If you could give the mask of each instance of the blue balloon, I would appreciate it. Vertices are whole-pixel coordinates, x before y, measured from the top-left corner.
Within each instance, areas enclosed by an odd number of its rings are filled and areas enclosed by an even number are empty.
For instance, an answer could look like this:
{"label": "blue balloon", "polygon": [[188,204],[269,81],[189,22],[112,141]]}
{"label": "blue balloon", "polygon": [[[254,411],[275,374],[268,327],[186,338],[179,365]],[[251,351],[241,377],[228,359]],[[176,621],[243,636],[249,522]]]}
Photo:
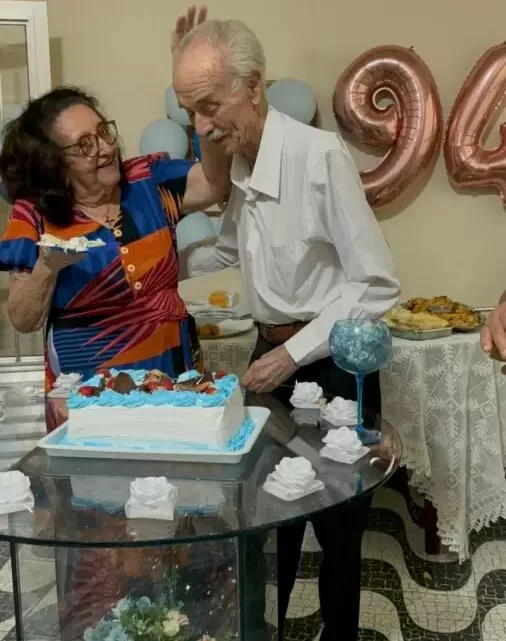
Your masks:
{"label": "blue balloon", "polygon": [[178,101],[176,94],[172,86],[169,86],[166,91],[165,96],[166,112],[168,117],[177,123],[183,126],[188,126],[190,123],[190,119],[186,110],[180,107]]}
{"label": "blue balloon", "polygon": [[188,245],[210,238],[217,238],[217,233],[215,227],[209,216],[202,212],[196,212],[183,217],[176,227],[176,232],[177,246],[179,251],[184,250]]}
{"label": "blue balloon", "polygon": [[192,145],[195,156],[200,162],[201,159],[201,153],[200,146],[199,137],[196,131],[194,131],[192,138]]}
{"label": "blue balloon", "polygon": [[311,123],[316,113],[317,105],[314,94],[310,86],[306,83],[297,79],[287,78],[276,81],[267,89],[267,98],[270,105],[279,111],[303,123],[307,124]]}
{"label": "blue balloon", "polygon": [[141,135],[139,146],[140,152],[143,155],[160,152],[166,152],[174,159],[184,159],[187,155],[189,147],[188,137],[185,130],[179,124],[167,119],[162,119],[154,121],[145,127]]}

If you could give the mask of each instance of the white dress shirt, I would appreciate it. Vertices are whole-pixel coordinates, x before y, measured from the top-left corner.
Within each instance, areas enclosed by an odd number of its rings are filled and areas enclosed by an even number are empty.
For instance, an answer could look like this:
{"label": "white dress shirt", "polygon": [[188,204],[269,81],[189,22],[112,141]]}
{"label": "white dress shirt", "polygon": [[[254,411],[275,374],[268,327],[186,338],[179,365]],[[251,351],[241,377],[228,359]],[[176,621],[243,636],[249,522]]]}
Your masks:
{"label": "white dress shirt", "polygon": [[335,320],[362,315],[376,319],[397,303],[399,295],[399,282],[395,275],[392,256],[374,214],[367,202],[360,178],[351,155],[339,135],[304,125],[270,108],[267,117],[257,158],[252,172],[244,156],[234,155],[231,170],[232,191],[224,216],[221,234],[215,245],[190,247],[186,261],[187,276],[191,276],[231,266],[240,266],[250,309],[254,319],[260,323],[278,325],[290,323],[297,320],[309,323],[284,344],[297,365],[304,365],[329,355],[328,337]]}

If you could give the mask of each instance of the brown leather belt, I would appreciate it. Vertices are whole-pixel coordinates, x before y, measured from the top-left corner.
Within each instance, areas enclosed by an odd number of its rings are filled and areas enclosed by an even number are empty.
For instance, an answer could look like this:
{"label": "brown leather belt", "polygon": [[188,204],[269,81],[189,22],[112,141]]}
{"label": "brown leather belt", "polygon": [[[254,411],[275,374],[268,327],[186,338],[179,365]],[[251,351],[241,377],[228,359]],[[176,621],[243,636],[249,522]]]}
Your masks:
{"label": "brown leather belt", "polygon": [[292,323],[280,325],[267,325],[255,322],[259,335],[266,341],[273,344],[281,344],[287,341],[300,331],[308,323],[300,321],[296,321]]}

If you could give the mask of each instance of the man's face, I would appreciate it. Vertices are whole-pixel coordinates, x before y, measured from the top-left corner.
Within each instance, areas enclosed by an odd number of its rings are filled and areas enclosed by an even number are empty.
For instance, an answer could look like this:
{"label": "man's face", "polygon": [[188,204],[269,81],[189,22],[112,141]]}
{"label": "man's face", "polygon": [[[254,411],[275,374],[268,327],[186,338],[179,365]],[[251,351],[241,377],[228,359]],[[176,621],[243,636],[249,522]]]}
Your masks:
{"label": "man's face", "polygon": [[226,154],[230,155],[243,152],[253,142],[252,137],[257,129],[256,124],[258,120],[258,107],[261,97],[261,78],[253,78],[237,87],[233,87],[233,79],[228,74],[224,58],[221,52],[206,43],[199,43],[189,47],[175,60],[173,83],[180,105],[187,110],[198,134],[221,146]]}

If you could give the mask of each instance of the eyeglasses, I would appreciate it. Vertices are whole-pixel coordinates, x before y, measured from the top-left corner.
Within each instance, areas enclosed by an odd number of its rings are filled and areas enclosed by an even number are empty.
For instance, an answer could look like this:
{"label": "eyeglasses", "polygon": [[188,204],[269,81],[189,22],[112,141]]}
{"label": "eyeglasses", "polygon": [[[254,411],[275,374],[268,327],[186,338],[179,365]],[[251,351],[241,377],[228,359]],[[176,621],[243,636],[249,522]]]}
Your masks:
{"label": "eyeglasses", "polygon": [[115,121],[103,121],[98,124],[96,134],[86,134],[79,138],[77,142],[61,148],[63,150],[77,149],[83,155],[90,158],[96,157],[98,155],[100,148],[100,139],[111,146],[116,143],[118,139],[118,133],[116,123]]}

